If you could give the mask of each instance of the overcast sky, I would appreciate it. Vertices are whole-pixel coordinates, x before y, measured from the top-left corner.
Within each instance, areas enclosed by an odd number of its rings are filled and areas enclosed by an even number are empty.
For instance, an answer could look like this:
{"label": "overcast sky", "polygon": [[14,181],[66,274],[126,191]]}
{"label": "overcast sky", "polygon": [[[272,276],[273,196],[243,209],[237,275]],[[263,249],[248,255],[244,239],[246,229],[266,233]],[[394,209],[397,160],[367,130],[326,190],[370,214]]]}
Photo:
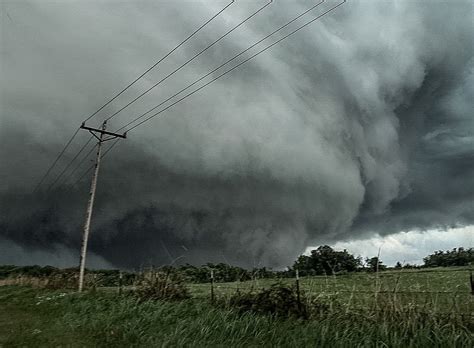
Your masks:
{"label": "overcast sky", "polygon": [[441,230],[416,231],[402,232],[385,236],[376,235],[370,238],[366,239],[343,241],[338,242],[333,245],[334,248],[339,250],[346,249],[353,254],[362,256],[364,259],[379,255],[383,263],[390,266],[394,266],[398,262],[405,264],[410,264],[423,265],[423,258],[438,250],[449,250],[463,246],[473,246],[474,238],[474,226],[470,226]]}
{"label": "overcast sky", "polygon": [[[165,264],[181,256],[184,263],[227,262],[250,267],[260,265],[279,267],[288,265],[310,246],[327,244],[365,255],[377,253],[380,243],[388,264],[398,261],[417,262],[430,251],[469,245],[474,223],[474,110],[473,1],[348,1],[314,23],[135,129],[108,154],[101,169],[90,242],[90,266],[134,268],[146,263]],[[81,122],[231,1],[217,0],[175,1],[1,0],[0,87],[0,263],[73,265],[79,248],[90,175],[77,182],[94,155],[74,172],[80,156],[53,187],[51,185],[88,139],[88,133],[81,130],[37,191],[33,189]],[[108,128],[114,131],[180,90],[317,3],[309,0],[273,2],[181,70],[110,120]],[[268,2],[244,0],[236,1],[191,39],[86,124],[97,128],[101,122]],[[340,2],[329,0],[227,65],[229,69]],[[194,86],[188,93],[226,70],[217,71]],[[159,106],[157,112],[179,98]]]}

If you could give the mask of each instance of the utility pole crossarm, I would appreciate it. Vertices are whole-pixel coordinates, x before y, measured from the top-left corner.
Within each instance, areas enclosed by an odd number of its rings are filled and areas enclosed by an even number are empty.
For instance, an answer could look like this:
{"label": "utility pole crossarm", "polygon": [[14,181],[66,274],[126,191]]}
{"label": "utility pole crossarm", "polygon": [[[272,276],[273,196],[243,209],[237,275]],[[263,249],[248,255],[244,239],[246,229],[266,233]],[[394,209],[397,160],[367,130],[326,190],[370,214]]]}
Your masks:
{"label": "utility pole crossarm", "polygon": [[79,128],[87,130],[93,133],[95,132],[97,133],[109,135],[115,137],[126,138],[126,132],[122,134],[115,133],[106,131],[107,130],[93,128],[85,126],[85,123],[82,123],[81,127]]}

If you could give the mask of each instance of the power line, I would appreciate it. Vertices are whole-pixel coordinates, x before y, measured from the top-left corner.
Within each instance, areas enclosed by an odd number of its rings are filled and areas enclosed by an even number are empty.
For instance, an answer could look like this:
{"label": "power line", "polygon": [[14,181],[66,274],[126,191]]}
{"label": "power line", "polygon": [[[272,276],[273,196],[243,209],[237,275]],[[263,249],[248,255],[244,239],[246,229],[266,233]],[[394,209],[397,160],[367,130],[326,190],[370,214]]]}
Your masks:
{"label": "power line", "polygon": [[292,23],[300,18],[320,5],[326,1],[324,0],[321,1],[280,27],[256,42],[247,48],[225,62],[214,69],[208,73],[204,75],[186,87],[182,89],[167,99],[147,111],[134,119],[117,130],[117,132],[127,127],[156,109],[183,92],[196,84],[212,74],[224,66],[231,62],[262,42],[288,26]]}
{"label": "power line", "polygon": [[[340,3],[332,7],[328,10],[320,15],[302,25],[291,32],[270,45],[261,50],[256,53],[232,68],[223,73],[197,89],[189,93],[175,102],[132,127],[127,130],[126,132],[130,131],[151,119],[151,118],[155,117],[175,105],[204,88],[247,62],[252,59],[294,34],[298,31],[304,28],[337,8],[347,2],[347,0],[345,0]],[[308,12],[315,7],[319,5],[324,2],[324,0],[319,3],[311,8],[312,9],[306,11],[272,33],[271,35],[285,27]],[[85,171],[73,185],[74,186],[82,180],[93,167],[92,165]],[[101,158],[107,155],[113,148],[117,144],[118,140],[116,140],[104,153]],[[125,128],[130,123],[117,130],[117,132]],[[131,123],[135,122],[138,119],[134,119]],[[260,43],[263,39],[259,41]],[[180,91],[178,94],[182,92]]]}
{"label": "power line", "polygon": [[235,26],[210,44],[185,62],[173,71],[152,86],[143,92],[134,99],[118,110],[111,115],[106,119],[107,121],[111,119],[124,110],[155,88],[170,77],[190,63],[223,39],[256,15],[268,6],[274,1],[270,0],[266,4],[261,7],[256,11]]}
{"label": "power line", "polygon": [[[81,175],[71,186],[75,186],[91,171],[94,167],[94,165],[92,165],[86,169]],[[101,160],[103,158],[116,146],[120,139],[116,139],[101,156]],[[89,154],[92,153],[92,149],[93,151],[96,146],[94,146],[89,153]]]}
{"label": "power line", "polygon": [[96,115],[99,112],[107,106],[127,90],[145,75],[149,72],[179,48],[189,40],[206,26],[217,17],[222,13],[236,1],[233,0],[203,24],[185,39],[164,56],[156,62],[149,68],[123,89],[111,99],[96,111],[83,121],[86,122]]}
{"label": "power line", "polygon": [[118,144],[120,139],[116,139],[109,147],[104,153],[102,156],[103,157],[105,157],[107,154],[108,153],[117,145],[115,144]]}
{"label": "power line", "polygon": [[77,129],[73,134],[72,136],[67,142],[59,154],[48,169],[41,179],[37,184],[32,192],[36,192],[46,178],[62,156],[73,140],[76,136],[80,129],[81,128],[77,128]]}
{"label": "power line", "polygon": [[69,173],[64,181],[66,184],[72,176],[80,167],[87,159],[92,153],[96,147],[97,144],[94,144],[94,145],[88,152],[80,161],[73,170]]}
{"label": "power line", "polygon": [[[79,128],[89,131],[98,141],[96,158],[94,166],[94,172],[92,178],[84,225],[82,239],[79,270],[78,291],[81,292],[83,288],[88,242],[90,231],[91,221],[96,193],[100,165],[102,156],[101,151],[105,142],[115,138],[126,138],[126,134],[120,134],[111,132],[106,130],[108,119],[104,120],[100,129],[96,128],[86,127],[85,120]],[[114,146],[112,145],[109,150]],[[132,104],[130,103],[126,105]]]}
{"label": "power line", "polygon": [[157,116],[163,112],[199,91],[222,77],[226,75],[255,57],[269,49],[305,27],[332,11],[346,2],[348,0],[344,0],[344,1],[335,6],[334,6],[327,11],[310,21],[299,27],[293,31],[278,40],[272,44],[261,50],[256,53],[232,68],[221,74],[207,83],[186,95],[170,105],[142,121],[130,128],[125,131],[128,132],[134,129],[144,123]]}
{"label": "power line", "polygon": [[[149,68],[135,79],[111,99],[102,106],[88,117],[86,118],[84,122],[88,121],[117,98],[121,95],[145,75],[159,64],[194,36],[212,21],[222,13],[236,1],[232,0],[232,1],[214,15],[192,33],[176,46],[169,52],[164,56],[156,62]],[[33,190],[33,192],[36,192],[64,154],[78,133],[81,127],[78,127],[58,155],[46,172],[37,184]]]}
{"label": "power line", "polygon": [[70,167],[73,163],[89,144],[93,138],[93,136],[91,136],[87,141],[81,148],[77,153],[71,160],[68,164],[63,170],[50,185],[47,190],[48,193],[60,179]]}
{"label": "power line", "polygon": [[71,186],[76,186],[87,174],[88,173],[93,169],[93,166],[91,166],[87,168],[88,169],[84,171],[81,175]]}

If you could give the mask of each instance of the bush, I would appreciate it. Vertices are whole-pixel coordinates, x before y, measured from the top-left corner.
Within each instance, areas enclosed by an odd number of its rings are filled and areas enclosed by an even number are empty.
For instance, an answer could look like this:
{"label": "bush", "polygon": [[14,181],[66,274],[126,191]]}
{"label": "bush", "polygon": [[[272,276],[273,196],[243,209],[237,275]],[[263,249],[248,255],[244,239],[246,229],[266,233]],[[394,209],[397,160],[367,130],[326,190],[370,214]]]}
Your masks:
{"label": "bush", "polygon": [[69,271],[57,272],[52,274],[46,278],[47,280],[45,286],[46,288],[55,290],[62,289],[76,289],[78,285],[78,279],[79,275],[74,270]]}
{"label": "bush", "polygon": [[189,291],[181,277],[179,275],[172,273],[154,272],[148,272],[138,284],[136,291],[136,295],[142,300],[182,300],[190,298]]}
{"label": "bush", "polygon": [[279,284],[274,284],[268,289],[264,289],[256,293],[249,292],[243,293],[238,292],[229,298],[229,305],[236,308],[241,312],[253,312],[261,314],[269,314],[276,317],[292,317],[307,318],[307,308],[306,301],[302,294],[300,297],[300,301],[298,301],[297,290],[292,286],[286,286]]}

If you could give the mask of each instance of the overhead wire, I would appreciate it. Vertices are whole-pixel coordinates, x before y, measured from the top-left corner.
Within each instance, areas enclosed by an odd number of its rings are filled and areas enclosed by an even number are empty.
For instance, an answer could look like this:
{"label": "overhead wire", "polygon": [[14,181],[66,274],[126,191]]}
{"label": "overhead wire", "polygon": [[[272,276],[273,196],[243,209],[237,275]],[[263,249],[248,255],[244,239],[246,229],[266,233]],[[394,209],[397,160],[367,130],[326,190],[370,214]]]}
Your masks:
{"label": "overhead wire", "polygon": [[130,128],[125,131],[127,133],[160,114],[165,111],[201,90],[234,70],[246,63],[250,60],[274,46],[305,27],[332,11],[346,2],[348,0],[344,0],[344,1],[335,6],[334,6],[327,11],[310,21],[291,32],[270,45],[251,56],[232,68],[214,78],[210,81],[169,105],[163,109],[152,115],[146,118],[142,121]]}
{"label": "overhead wire", "polygon": [[152,90],[172,76],[214,46],[219,42],[241,26],[262,11],[268,6],[273,3],[273,0],[269,0],[267,3],[254,12],[249,16],[222,35],[217,39],[203,49],[192,57],[186,61],[177,68],[156,83],[143,92],[131,101],[118,110],[105,119],[108,121],[133,104],[147,94]]}
{"label": "overhead wire", "polygon": [[98,144],[96,143],[79,162],[74,168],[66,177],[64,180],[64,184],[65,182],[66,184],[73,175],[81,166],[89,157],[94,150],[97,146]]}
{"label": "overhead wire", "polygon": [[174,94],[159,104],[155,105],[155,106],[118,129],[116,132],[120,131],[126,128],[138,120],[144,117],[151,112],[188,89],[198,83],[218,70],[233,61],[259,44],[291,24],[309,12],[313,10],[320,5],[326,1],[322,0],[321,1],[303,12],[288,22],[256,42],[228,60],[201,77],[189,85]]}
{"label": "overhead wire", "polygon": [[247,17],[218,38],[206,47],[182,64],[177,68],[145,91],[138,96],[137,97],[107,118],[104,121],[108,121],[114,117],[119,113],[131,105],[160,84],[179,71],[194,60],[219,42],[241,26],[259,13],[272,3],[273,3],[273,0],[268,0],[266,4],[263,5]]}
{"label": "overhead wire", "polygon": [[[250,60],[254,58],[277,44],[286,39],[300,30],[306,27],[342,5],[348,1],[344,0],[343,1],[332,7],[318,16],[298,27],[289,33],[268,46],[262,49],[237,65],[216,77],[202,86],[184,96],[168,106],[137,124],[130,128],[125,131],[128,132],[132,130],[153,118],[157,116],[163,112],[187,98],[196,93],[217,80],[246,63]],[[75,185],[94,167],[92,166],[73,184]],[[116,145],[117,141],[101,156],[101,158],[105,156]],[[302,14],[297,17],[299,18],[304,14]],[[119,129],[119,130],[123,129],[125,126]],[[289,22],[294,22],[295,19]],[[305,11],[306,14],[309,11]],[[323,0],[321,3],[325,1]]]}
{"label": "overhead wire", "polygon": [[200,31],[217,17],[221,14],[235,2],[235,0],[233,0],[222,9],[215,14],[203,24],[187,37],[170,51],[134,80],[123,89],[111,99],[96,111],[83,121],[86,122],[96,115],[96,114],[102,110],[132,86],[144,76],[173,53],[179,48],[193,37]]}
{"label": "overhead wire", "polygon": [[[92,165],[87,168],[71,186],[73,187],[77,185],[94,167],[94,165]],[[120,139],[118,137],[104,152],[100,157],[101,159],[107,155],[119,142]]]}
{"label": "overhead wire", "polygon": [[47,190],[48,193],[55,185],[65,173],[71,166],[74,162],[94,138],[93,136],[90,136],[87,141],[80,149],[63,170],[50,185]]}
{"label": "overhead wire", "polygon": [[[169,56],[193,37],[200,31],[217,17],[220,15],[236,1],[232,0],[223,8],[211,17],[170,51],[156,62],[149,68],[141,74],[130,83],[112,98],[84,120],[84,123],[88,121],[107,106],[115,100],[144,76]],[[40,187],[69,147],[77,135],[80,129],[79,126],[74,132],[63,148],[36,185],[33,190],[35,193]]]}
{"label": "overhead wire", "polygon": [[63,155],[78,133],[80,129],[80,127],[78,127],[73,134],[69,140],[68,140],[63,148],[50,166],[37,184],[33,190],[33,192],[36,192],[44,181],[51,171],[56,165],[59,160]]}

